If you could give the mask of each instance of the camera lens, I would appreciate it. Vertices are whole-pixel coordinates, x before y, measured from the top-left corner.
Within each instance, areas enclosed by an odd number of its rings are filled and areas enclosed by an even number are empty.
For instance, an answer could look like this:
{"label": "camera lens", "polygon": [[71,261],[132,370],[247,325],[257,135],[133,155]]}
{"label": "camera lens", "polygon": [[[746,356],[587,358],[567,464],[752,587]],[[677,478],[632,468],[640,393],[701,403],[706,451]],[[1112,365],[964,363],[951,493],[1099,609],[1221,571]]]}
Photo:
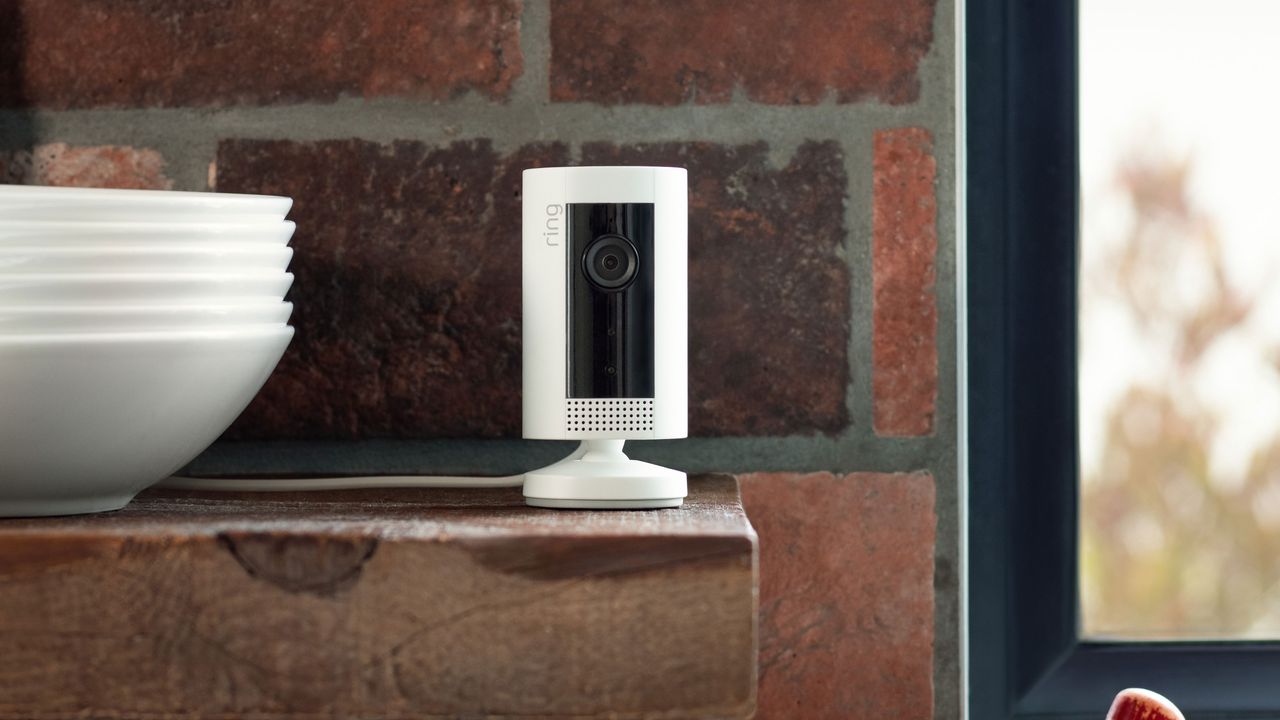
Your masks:
{"label": "camera lens", "polygon": [[601,290],[614,291],[624,289],[634,279],[639,263],[638,255],[633,245],[624,237],[617,235],[604,235],[593,241],[588,247],[583,257],[583,268],[589,280]]}

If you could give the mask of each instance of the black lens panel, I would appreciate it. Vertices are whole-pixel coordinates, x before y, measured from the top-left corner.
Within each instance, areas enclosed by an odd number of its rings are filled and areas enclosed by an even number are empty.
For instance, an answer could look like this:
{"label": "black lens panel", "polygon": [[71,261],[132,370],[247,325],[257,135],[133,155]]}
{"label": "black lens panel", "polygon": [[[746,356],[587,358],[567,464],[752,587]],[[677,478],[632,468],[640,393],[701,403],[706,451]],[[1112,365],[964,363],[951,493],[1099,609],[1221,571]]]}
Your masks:
{"label": "black lens panel", "polygon": [[589,280],[602,290],[611,291],[621,290],[631,283],[637,273],[639,262],[637,251],[627,239],[619,235],[605,235],[598,238],[589,245],[583,256],[583,269]]}
{"label": "black lens panel", "polygon": [[570,204],[565,207],[568,311],[568,398],[653,398],[655,388],[654,281],[654,205],[650,203],[597,203],[593,204]]}

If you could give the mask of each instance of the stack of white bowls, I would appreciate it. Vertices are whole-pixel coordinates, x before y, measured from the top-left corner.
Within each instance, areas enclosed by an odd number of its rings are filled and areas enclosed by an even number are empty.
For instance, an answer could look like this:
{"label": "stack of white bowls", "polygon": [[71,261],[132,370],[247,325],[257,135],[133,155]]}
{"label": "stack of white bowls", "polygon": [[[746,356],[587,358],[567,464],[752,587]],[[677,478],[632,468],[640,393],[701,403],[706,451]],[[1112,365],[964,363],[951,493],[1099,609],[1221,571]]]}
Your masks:
{"label": "stack of white bowls", "polygon": [[113,510],[124,506],[141,490],[178,470],[214,441],[244,409],[274,369],[293,335],[285,295],[293,279],[287,271],[294,224],[284,219],[292,203],[289,198],[227,194],[0,186],[0,516],[55,515]]}

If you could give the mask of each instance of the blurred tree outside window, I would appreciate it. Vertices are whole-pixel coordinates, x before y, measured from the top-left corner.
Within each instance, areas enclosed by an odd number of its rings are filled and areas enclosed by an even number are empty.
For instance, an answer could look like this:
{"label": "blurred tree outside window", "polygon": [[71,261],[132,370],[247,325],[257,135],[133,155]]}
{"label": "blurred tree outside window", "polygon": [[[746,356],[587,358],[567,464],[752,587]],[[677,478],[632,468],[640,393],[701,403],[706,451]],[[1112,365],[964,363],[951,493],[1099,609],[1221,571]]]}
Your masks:
{"label": "blurred tree outside window", "polygon": [[1084,634],[1096,639],[1280,638],[1280,179],[1280,94],[1274,79],[1280,76],[1280,3],[1269,0],[1082,0],[1080,4],[1080,101],[1082,206],[1080,280],[1081,595]]}

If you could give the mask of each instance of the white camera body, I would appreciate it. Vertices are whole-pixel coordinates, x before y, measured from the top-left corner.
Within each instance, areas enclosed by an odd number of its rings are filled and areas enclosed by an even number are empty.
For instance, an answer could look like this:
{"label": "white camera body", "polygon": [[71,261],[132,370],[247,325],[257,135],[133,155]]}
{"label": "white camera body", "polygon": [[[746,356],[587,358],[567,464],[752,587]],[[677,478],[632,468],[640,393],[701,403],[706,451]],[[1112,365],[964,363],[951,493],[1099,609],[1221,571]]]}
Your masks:
{"label": "white camera body", "polygon": [[558,167],[523,171],[523,437],[530,439],[581,440],[583,445],[569,459],[525,475],[524,493],[529,504],[546,507],[599,508],[676,507],[682,503],[687,485],[684,473],[629,459],[621,451],[626,439],[679,439],[687,436],[687,172],[682,168],[648,167]]}

